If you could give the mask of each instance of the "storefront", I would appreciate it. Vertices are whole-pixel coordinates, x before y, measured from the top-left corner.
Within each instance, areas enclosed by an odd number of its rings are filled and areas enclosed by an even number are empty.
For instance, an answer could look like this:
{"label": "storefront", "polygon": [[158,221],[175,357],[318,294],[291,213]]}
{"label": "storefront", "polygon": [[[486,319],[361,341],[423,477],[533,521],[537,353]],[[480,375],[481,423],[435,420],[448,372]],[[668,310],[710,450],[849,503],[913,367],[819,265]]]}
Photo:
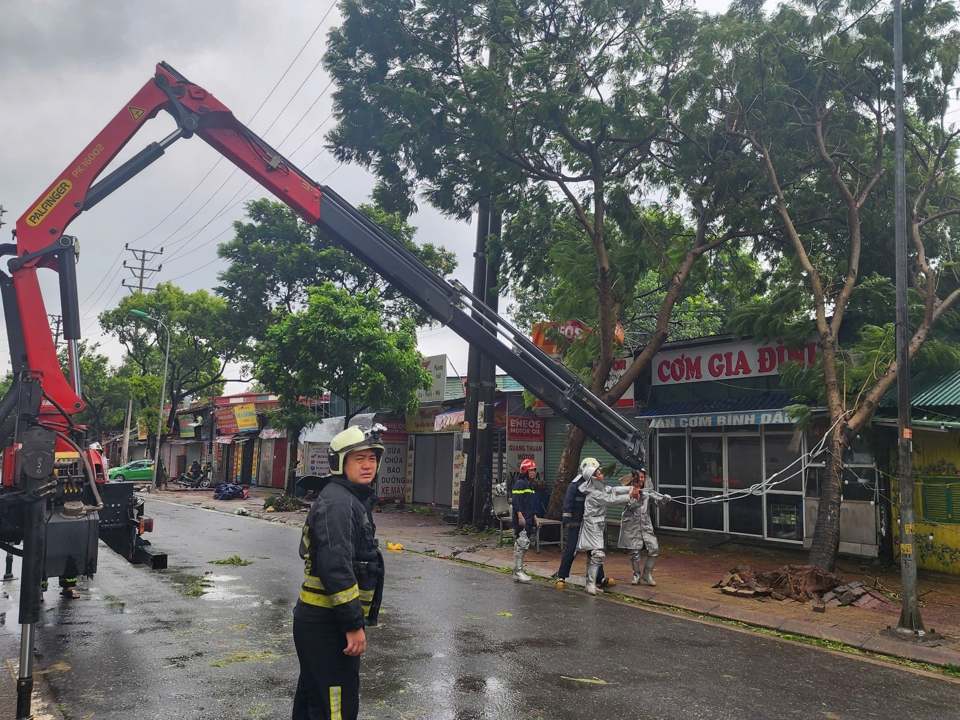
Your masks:
{"label": "storefront", "polygon": [[287,436],[285,431],[272,428],[265,428],[259,432],[259,440],[260,446],[257,479],[257,486],[283,490],[286,486],[286,469],[289,461]]}
{"label": "storefront", "polygon": [[[359,425],[370,428],[375,422],[384,425],[386,430],[381,437],[385,450],[376,482],[377,497],[383,501],[402,502],[405,498],[407,483],[407,443],[408,439],[405,420],[389,415],[367,413],[354,416],[350,421],[350,426]],[[323,419],[304,428],[299,438],[297,474],[323,476],[329,474],[329,452],[330,442],[343,428],[344,416]]]}
{"label": "storefront", "polygon": [[[651,430],[650,465],[661,492],[674,496],[694,499],[698,504],[671,503],[659,511],[660,526],[684,530],[703,530],[802,543],[804,531],[802,456],[807,447],[804,434],[794,429],[783,409],[722,414],[649,416]],[[783,404],[790,400],[788,396],[769,395],[770,404]],[[714,501],[725,497],[735,498],[728,501]]]}
{"label": "storefront", "polygon": [[[817,360],[814,342],[800,349],[789,349],[781,342],[760,343],[715,338],[669,344],[652,360],[648,406],[638,415],[649,430],[648,464],[661,492],[682,499],[658,510],[659,527],[685,531],[705,531],[809,547],[815,527],[819,494],[819,480],[825,469],[824,455],[809,456],[827,430],[825,418],[816,416],[812,430],[800,431],[787,409],[794,399],[779,386],[778,365],[789,360],[809,364]],[[884,525],[873,455],[866,443],[858,443],[844,460],[839,552],[865,556],[877,556]]]}
{"label": "storefront", "polygon": [[443,507],[456,508],[459,502],[459,488],[464,472],[463,439],[459,423],[450,425],[438,424],[437,417],[445,411],[441,406],[419,408],[417,413],[407,413],[405,427],[407,434],[406,478],[404,500],[408,503],[432,505]]}

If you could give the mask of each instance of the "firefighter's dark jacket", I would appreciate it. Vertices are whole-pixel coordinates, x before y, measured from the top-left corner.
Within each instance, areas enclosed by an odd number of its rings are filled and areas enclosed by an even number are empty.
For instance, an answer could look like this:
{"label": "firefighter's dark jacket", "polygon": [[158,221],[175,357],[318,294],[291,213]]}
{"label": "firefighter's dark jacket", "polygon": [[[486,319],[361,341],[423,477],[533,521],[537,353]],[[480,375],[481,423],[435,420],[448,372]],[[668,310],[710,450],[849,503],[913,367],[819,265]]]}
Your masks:
{"label": "firefighter's dark jacket", "polygon": [[562,517],[561,521],[563,525],[579,525],[583,522],[585,495],[580,492],[580,487],[583,481],[582,475],[578,475],[570,484],[567,489],[562,510]]}
{"label": "firefighter's dark jacket", "polygon": [[303,530],[299,552],[305,563],[305,577],[295,612],[296,618],[310,622],[336,623],[344,633],[376,624],[383,591],[384,563],[376,538],[371,512],[374,495],[373,488],[351,483],[344,477],[332,475],[320,479],[320,491],[308,514]]}

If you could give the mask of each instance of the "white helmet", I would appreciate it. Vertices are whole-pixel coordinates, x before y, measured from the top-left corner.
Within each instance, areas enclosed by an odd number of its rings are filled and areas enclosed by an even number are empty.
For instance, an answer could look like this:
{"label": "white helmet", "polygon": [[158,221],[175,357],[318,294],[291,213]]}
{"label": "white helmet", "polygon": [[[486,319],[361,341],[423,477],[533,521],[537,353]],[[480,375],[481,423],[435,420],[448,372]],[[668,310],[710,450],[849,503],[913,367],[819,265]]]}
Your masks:
{"label": "white helmet", "polygon": [[588,457],[583,460],[580,465],[580,469],[581,473],[588,467],[599,468],[600,464],[598,460],[592,457]]}
{"label": "white helmet", "polygon": [[328,453],[330,473],[334,475],[342,475],[346,458],[351,453],[364,449],[373,449],[376,454],[378,468],[385,449],[380,440],[380,436],[386,429],[382,424],[375,424],[371,429],[367,430],[360,426],[352,426],[336,435],[331,441]]}

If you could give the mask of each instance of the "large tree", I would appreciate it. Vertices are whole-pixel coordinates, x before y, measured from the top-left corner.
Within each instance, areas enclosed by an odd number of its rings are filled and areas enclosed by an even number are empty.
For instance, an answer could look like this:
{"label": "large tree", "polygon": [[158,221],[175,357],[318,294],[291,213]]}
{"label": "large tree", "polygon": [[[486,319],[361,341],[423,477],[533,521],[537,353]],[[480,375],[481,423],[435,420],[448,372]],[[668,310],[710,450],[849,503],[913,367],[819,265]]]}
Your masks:
{"label": "large tree", "polygon": [[[342,5],[343,25],[332,31],[325,65],[339,84],[334,96],[338,126],[327,136],[338,159],[357,162],[376,171],[385,194],[408,206],[416,192],[444,211],[465,218],[487,197],[507,213],[506,243],[511,268],[543,266],[551,239],[541,236],[534,242],[510,241],[510,233],[522,225],[510,221],[510,213],[561,211],[579,252],[579,267],[590,298],[596,345],[586,385],[609,403],[624,395],[669,335],[671,312],[699,259],[738,234],[722,227],[706,201],[716,189],[698,168],[688,185],[697,210],[693,232],[659,234],[664,285],[647,346],[619,382],[606,391],[611,367],[622,350],[616,338],[624,303],[636,291],[632,282],[618,286],[614,247],[624,239],[641,245],[652,238],[628,219],[646,216],[651,183],[659,184],[676,146],[689,142],[670,126],[674,106],[684,108],[686,87],[677,83],[701,23],[697,14],[661,2],[556,0],[516,2],[354,0]],[[576,470],[585,435],[573,428],[562,455],[554,492],[561,494]],[[625,275],[637,277],[637,268],[623,268]]]}
{"label": "large tree", "polygon": [[[140,399],[139,417],[146,420],[158,405],[167,345],[167,333],[156,322],[132,315],[130,311],[136,309],[162,321],[169,332],[170,344],[166,400],[172,404],[162,426],[169,431],[175,424],[176,412],[181,403],[188,397],[220,394],[227,379],[225,375],[227,366],[236,355],[238,346],[230,340],[230,316],[225,301],[202,290],[188,293],[170,283],[162,283],[151,293],[135,293],[126,297],[114,308],[101,314],[100,321],[104,330],[114,335],[125,346],[127,353],[125,364],[130,366],[130,381]],[[157,419],[153,418],[148,427],[155,428]]]}
{"label": "large tree", "polygon": [[[821,379],[819,396],[827,407],[829,435],[826,477],[820,482],[818,516],[810,556],[811,563],[832,571],[838,553],[842,460],[847,449],[895,383],[899,370],[892,354],[892,332],[884,345],[884,324],[894,319],[879,312],[890,307],[893,246],[893,126],[892,29],[889,9],[856,1],[786,3],[766,17],[756,4],[739,3],[704,30],[699,42],[698,94],[704,115],[741,149],[739,160],[724,171],[748,201],[723,208],[729,222],[744,212],[766,214],[780,229],[756,248],[773,269],[770,294],[741,313],[735,325],[745,334],[806,340],[813,331],[821,354],[815,366],[806,370]],[[952,3],[919,0],[904,10],[908,115],[908,234],[911,247],[908,271],[915,304],[909,354],[914,358],[930,336],[936,322],[951,310],[960,293],[954,258],[957,251],[956,216],[960,211],[957,172],[957,133],[946,125],[947,99],[957,74],[957,13]],[[857,303],[869,313],[851,313]]]}
{"label": "large tree", "polygon": [[327,283],[308,290],[306,308],[289,314],[268,330],[258,353],[257,377],[278,393],[284,410],[294,415],[304,398],[318,398],[328,391],[342,398],[347,406],[346,424],[353,415],[366,410],[377,411],[387,407],[402,410],[414,410],[417,406],[416,390],[429,388],[429,376],[422,364],[423,358],[417,351],[413,320],[400,320],[395,330],[384,327],[377,292],[353,293]]}
{"label": "large tree", "polygon": [[[78,352],[82,382],[82,398],[85,404],[85,410],[73,419],[78,425],[87,425],[87,438],[99,442],[105,433],[116,431],[123,427],[128,400],[131,396],[131,385],[121,368],[111,366],[108,357],[99,352],[99,343],[89,344],[84,341],[79,343]],[[64,349],[60,354],[61,366],[67,371],[67,353]]]}

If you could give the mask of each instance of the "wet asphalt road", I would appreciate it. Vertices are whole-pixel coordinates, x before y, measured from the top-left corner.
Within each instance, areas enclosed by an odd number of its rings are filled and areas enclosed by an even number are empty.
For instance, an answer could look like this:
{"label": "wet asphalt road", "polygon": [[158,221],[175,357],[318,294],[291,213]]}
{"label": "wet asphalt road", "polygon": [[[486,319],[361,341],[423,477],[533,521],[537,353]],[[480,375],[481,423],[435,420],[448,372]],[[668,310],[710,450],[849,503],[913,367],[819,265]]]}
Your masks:
{"label": "wet asphalt road", "polygon": [[[387,553],[388,578],[381,626],[371,630],[363,667],[361,717],[406,719],[631,718],[942,718],[960,717],[960,684],[782,641],[557,590],[545,584],[517,586],[508,576],[410,553]],[[37,646],[49,682],[67,720],[206,718],[257,719],[288,718],[298,670],[291,634],[291,610],[303,568],[296,552],[300,532],[294,527],[151,501],[147,512],[158,520],[155,544],[171,553],[171,570],[157,572],[127,564],[102,546],[98,576],[82,583],[84,598],[63,603],[50,592]],[[243,567],[208,564],[235,554],[254,563]]]}

